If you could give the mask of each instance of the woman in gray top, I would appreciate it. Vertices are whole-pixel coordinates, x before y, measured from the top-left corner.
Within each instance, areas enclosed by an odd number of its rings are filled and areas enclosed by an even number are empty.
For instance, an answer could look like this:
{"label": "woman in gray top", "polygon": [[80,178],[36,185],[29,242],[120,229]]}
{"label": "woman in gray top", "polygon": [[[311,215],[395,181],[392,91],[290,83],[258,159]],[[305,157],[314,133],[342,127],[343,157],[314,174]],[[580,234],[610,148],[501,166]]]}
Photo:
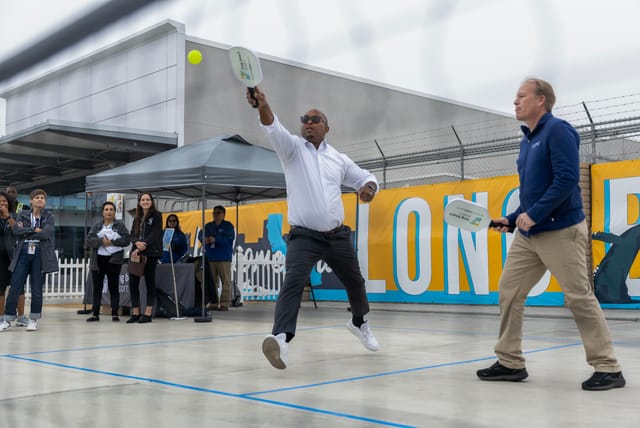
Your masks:
{"label": "woman in gray top", "polygon": [[123,251],[130,243],[130,233],[122,222],[115,220],[116,206],[111,202],[107,201],[102,206],[102,220],[93,225],[87,237],[87,245],[90,250],[90,269],[92,274],[93,290],[93,297],[92,316],[85,321],[90,322],[99,321],[100,307],[101,303],[103,282],[106,275],[110,297],[112,321],[119,321],[118,312],[120,304],[119,285],[119,277],[122,265],[124,261]]}

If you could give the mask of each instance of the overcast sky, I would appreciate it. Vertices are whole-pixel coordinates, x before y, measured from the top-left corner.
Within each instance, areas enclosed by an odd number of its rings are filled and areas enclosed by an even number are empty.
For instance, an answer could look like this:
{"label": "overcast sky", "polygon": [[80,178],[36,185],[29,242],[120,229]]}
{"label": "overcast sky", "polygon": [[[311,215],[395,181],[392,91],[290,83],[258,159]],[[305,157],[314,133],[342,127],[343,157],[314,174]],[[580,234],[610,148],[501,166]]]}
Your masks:
{"label": "overcast sky", "polygon": [[[230,45],[244,45],[258,52],[439,97],[509,113],[516,90],[524,76],[535,75],[549,80],[556,88],[559,106],[640,93],[640,0],[315,0],[168,0],[156,6],[152,6],[46,62],[28,73],[0,83],[0,87],[13,86],[27,78],[71,61],[168,18],[184,23],[188,35]],[[101,4],[105,0],[0,0],[0,62],[74,18]]]}

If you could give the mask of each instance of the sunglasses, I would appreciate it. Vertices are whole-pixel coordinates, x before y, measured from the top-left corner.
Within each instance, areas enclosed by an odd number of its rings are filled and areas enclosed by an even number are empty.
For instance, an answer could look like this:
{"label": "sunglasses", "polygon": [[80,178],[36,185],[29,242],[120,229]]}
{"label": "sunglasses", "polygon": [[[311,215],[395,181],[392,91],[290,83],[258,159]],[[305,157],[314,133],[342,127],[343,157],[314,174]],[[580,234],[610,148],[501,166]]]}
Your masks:
{"label": "sunglasses", "polygon": [[304,115],[300,117],[300,120],[302,124],[307,124],[310,119],[313,124],[317,124],[321,122],[324,122],[324,120],[321,116],[315,115],[312,116]]}

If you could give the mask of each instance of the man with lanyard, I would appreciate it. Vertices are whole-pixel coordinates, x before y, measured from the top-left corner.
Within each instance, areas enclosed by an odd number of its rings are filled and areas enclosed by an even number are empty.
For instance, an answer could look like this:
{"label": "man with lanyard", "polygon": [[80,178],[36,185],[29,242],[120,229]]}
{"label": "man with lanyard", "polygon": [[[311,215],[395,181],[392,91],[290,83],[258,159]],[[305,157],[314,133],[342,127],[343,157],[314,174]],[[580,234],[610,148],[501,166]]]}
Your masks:
{"label": "man with lanyard", "polygon": [[54,247],[54,234],[55,218],[52,212],[45,209],[47,195],[43,189],[36,189],[30,193],[31,210],[20,212],[12,230],[18,241],[10,267],[12,272],[10,293],[6,301],[4,320],[0,324],[0,331],[4,331],[10,328],[10,321],[16,319],[16,308],[19,294],[23,291],[28,277],[30,277],[31,289],[31,310],[29,320],[27,324],[27,331],[36,331],[38,327],[37,321],[41,318],[42,312],[44,282],[46,273],[56,272],[58,268],[58,261]]}

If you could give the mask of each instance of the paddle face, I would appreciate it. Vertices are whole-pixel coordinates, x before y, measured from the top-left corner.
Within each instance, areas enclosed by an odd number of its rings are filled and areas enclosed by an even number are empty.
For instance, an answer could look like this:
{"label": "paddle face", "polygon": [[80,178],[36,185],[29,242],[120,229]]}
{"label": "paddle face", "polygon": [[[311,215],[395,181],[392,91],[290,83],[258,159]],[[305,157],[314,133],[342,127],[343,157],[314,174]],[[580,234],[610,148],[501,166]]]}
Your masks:
{"label": "paddle face", "polygon": [[491,222],[491,219],[486,208],[476,203],[462,199],[454,199],[446,205],[444,212],[444,220],[450,225],[474,232],[488,228]]}
{"label": "paddle face", "polygon": [[229,49],[229,54],[231,66],[234,76],[247,87],[253,88],[262,82],[263,76],[258,56],[252,51],[243,47],[233,47]]}

